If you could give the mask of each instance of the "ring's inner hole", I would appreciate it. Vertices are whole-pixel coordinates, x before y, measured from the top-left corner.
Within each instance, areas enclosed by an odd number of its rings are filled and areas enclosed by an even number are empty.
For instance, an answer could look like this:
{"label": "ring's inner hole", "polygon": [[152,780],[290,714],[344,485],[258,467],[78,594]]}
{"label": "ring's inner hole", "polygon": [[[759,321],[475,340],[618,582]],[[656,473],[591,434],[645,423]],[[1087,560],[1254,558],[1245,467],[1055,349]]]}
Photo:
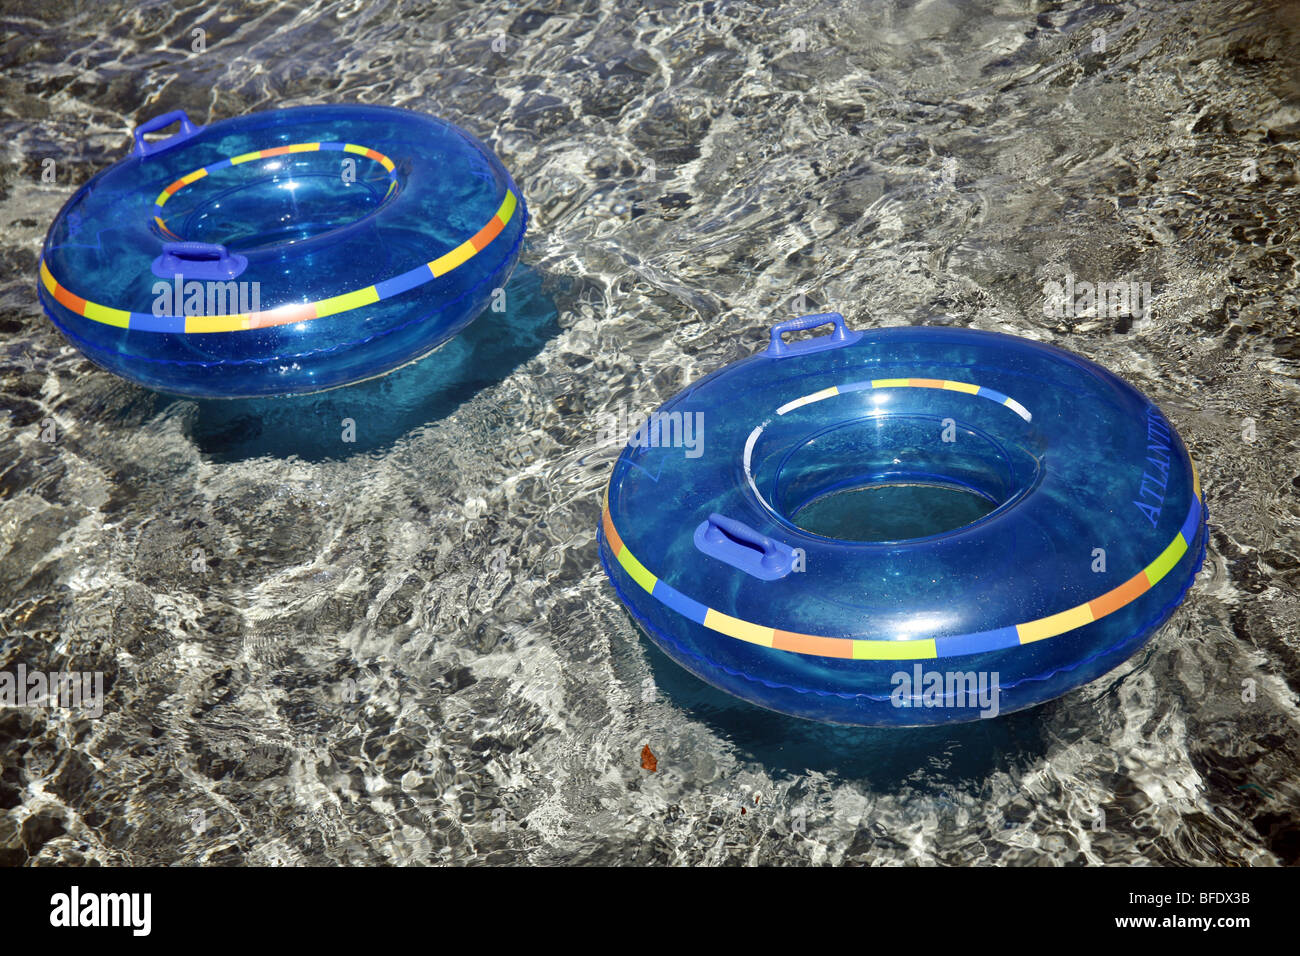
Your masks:
{"label": "ring's inner hole", "polygon": [[790,517],[800,528],[825,537],[857,541],[891,541],[932,536],[972,523],[992,511],[999,503],[960,486],[935,483],[884,481],[827,494],[806,503]]}
{"label": "ring's inner hole", "polygon": [[969,525],[1006,503],[1031,484],[1038,464],[1028,452],[951,418],[923,415],[885,414],[835,422],[810,435],[769,445],[754,475],[775,509],[797,527],[821,536],[849,541],[890,542],[929,537]]}
{"label": "ring's inner hole", "polygon": [[230,250],[245,253],[303,240],[353,224],[378,208],[387,196],[392,182],[382,165],[367,157],[337,152],[292,154],[226,168],[204,177],[178,191],[165,206],[162,215],[171,231],[187,241],[220,243]]}

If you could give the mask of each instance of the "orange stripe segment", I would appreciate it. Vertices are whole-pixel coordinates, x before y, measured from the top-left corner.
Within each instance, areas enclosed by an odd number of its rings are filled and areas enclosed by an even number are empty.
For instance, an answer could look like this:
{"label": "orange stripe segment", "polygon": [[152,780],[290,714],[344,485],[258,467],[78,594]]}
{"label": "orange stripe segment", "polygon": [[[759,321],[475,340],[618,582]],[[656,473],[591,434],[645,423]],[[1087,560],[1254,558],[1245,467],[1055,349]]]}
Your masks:
{"label": "orange stripe segment", "polygon": [[849,659],[853,658],[853,643],[852,639],[829,638],[775,629],[772,648],[808,655]]}
{"label": "orange stripe segment", "polygon": [[603,528],[607,539],[616,558],[623,548],[624,545],[619,535],[612,522],[612,517],[607,507],[603,514]]}
{"label": "orange stripe segment", "polygon": [[56,300],[70,310],[84,316],[87,303],[85,299],[77,296],[56,282],[56,286],[52,291]]}
{"label": "orange stripe segment", "polygon": [[1151,588],[1144,570],[1116,588],[1089,602],[1089,606],[1095,619],[1099,619],[1126,605]]}
{"label": "orange stripe segment", "polygon": [[475,236],[471,237],[470,242],[478,252],[483,250],[501,231],[505,225],[499,217],[494,216]]}

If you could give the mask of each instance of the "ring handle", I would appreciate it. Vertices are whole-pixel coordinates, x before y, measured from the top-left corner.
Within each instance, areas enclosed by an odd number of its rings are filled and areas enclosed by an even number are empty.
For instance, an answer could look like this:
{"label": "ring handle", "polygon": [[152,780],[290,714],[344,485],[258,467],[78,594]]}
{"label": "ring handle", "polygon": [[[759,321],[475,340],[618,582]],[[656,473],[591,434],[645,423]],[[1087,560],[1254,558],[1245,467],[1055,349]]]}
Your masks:
{"label": "ring handle", "polygon": [[[769,345],[763,354],[778,359],[848,346],[858,341],[863,332],[850,330],[846,327],[843,316],[837,311],[803,316],[778,323],[771,328]],[[782,339],[783,333],[808,330],[831,323],[835,329],[828,335],[786,344]]]}
{"label": "ring handle", "polygon": [[[165,113],[146,121],[134,130],[134,145],[133,155],[143,159],[173,147],[201,131],[204,127],[193,123],[183,110],[178,109]],[[169,126],[174,123],[180,123],[180,130],[171,137],[152,144],[145,141],[144,137],[147,133],[156,132]]]}
{"label": "ring handle", "polygon": [[714,512],[695,529],[694,542],[697,549],[706,554],[762,580],[771,581],[785,577],[794,569],[794,549],[754,530],[742,522]]}
{"label": "ring handle", "polygon": [[248,264],[247,257],[228,251],[224,245],[198,242],[171,242],[163,244],[163,253],[152,261],[152,270],[154,275],[168,280],[179,274],[186,279],[209,280],[227,280],[235,278],[245,270]]}

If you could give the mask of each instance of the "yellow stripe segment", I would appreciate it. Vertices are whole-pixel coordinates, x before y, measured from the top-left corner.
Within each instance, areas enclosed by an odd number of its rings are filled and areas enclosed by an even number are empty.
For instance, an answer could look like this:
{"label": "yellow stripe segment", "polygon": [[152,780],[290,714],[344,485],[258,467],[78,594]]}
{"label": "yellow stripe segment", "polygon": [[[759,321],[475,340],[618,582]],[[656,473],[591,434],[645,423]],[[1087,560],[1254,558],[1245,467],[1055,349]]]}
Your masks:
{"label": "yellow stripe segment", "polygon": [[54,295],[58,285],[48,268],[43,257],[40,262],[39,272],[41,280],[47,291],[52,295]]}
{"label": "yellow stripe segment", "polygon": [[290,153],[319,151],[320,143],[310,143],[294,144],[290,146]]}
{"label": "yellow stripe segment", "polygon": [[969,394],[977,394],[979,390],[979,386],[962,382],[950,381],[944,380],[943,387],[948,390],[952,390]]}
{"label": "yellow stripe segment", "polygon": [[347,311],[378,302],[379,296],[376,287],[373,285],[366,288],[316,302],[316,314],[319,318]]}
{"label": "yellow stripe segment", "polygon": [[130,312],[100,305],[87,301],[84,312],[85,317],[102,323],[121,328],[129,328]]}
{"label": "yellow stripe segment", "polygon": [[1090,623],[1095,619],[1089,604],[1083,604],[1062,612],[1016,626],[1021,645],[1058,635]]}
{"label": "yellow stripe segment", "polygon": [[774,629],[743,621],[709,608],[703,621],[706,627],[735,638],[754,644],[766,647],[772,647],[774,638]]}
{"label": "yellow stripe segment", "polygon": [[1158,582],[1175,566],[1187,549],[1187,543],[1180,533],[1160,555],[1144,571],[1152,587]]}
{"label": "yellow stripe segment", "polygon": [[938,657],[935,639],[923,639],[921,640],[889,641],[871,640],[853,640],[853,660],[893,660],[934,659]]}
{"label": "yellow stripe segment", "polygon": [[627,548],[623,546],[617,554],[617,560],[637,583],[648,592],[652,593],[657,580],[656,576],[647,570],[630,552]]}
{"label": "yellow stripe segment", "polygon": [[261,151],[259,150],[239,155],[231,158],[230,162],[232,166],[255,160],[261,156]]}
{"label": "yellow stripe segment", "polygon": [[884,379],[872,380],[872,388],[909,387],[909,379],[905,378],[893,378],[891,379]]}
{"label": "yellow stripe segment", "polygon": [[206,316],[185,316],[185,332],[201,333],[239,331],[248,329],[250,325],[249,314]]}
{"label": "yellow stripe segment", "polygon": [[436,277],[446,274],[475,255],[477,251],[471,242],[467,240],[450,252],[427,264],[432,273]]}

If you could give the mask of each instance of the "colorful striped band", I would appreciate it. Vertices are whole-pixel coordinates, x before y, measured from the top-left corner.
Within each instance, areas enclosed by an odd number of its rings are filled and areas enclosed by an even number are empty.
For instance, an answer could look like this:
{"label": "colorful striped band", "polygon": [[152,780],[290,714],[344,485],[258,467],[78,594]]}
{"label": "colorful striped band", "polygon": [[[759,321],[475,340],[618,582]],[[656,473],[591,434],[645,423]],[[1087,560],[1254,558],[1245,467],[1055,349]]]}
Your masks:
{"label": "colorful striped band", "polygon": [[309,321],[346,312],[382,301],[423,285],[450,272],[483,250],[514,217],[518,203],[515,193],[507,188],[505,197],[496,213],[476,234],[442,256],[399,275],[360,289],[314,302],[289,304],[261,312],[204,316],[176,316],[126,311],[94,303],[72,292],[52,275],[42,256],[39,268],[40,279],[48,293],[65,308],[92,321],[133,331],[198,334],[244,331]]}
{"label": "colorful striped band", "polygon": [[873,389],[912,387],[950,390],[978,396],[1008,407],[1026,421],[1032,421],[1031,413],[1017,401],[997,391],[985,387],[963,382],[924,378],[887,378],[861,381],[827,388],[791,401],[777,409],[777,415],[783,415],[793,410],[840,394]]}
{"label": "colorful striped band", "polygon": [[1091,623],[1127,605],[1155,586],[1182,560],[1194,540],[1203,514],[1197,479],[1195,495],[1181,529],[1161,554],[1126,582],[1092,600],[1044,618],[987,631],[925,639],[877,640],[810,635],[757,624],[732,617],[691,599],[656,576],[630,553],[614,525],[606,499],[601,522],[605,537],[618,563],[641,588],[672,610],[709,629],[741,641],[802,655],[861,660],[925,660],[981,653],[1029,644],[1070,632]]}
{"label": "colorful striped band", "polygon": [[186,186],[219,170],[255,161],[293,153],[332,151],[352,153],[367,157],[380,163],[388,172],[389,186],[383,199],[387,199],[397,185],[395,163],[388,157],[368,147],[338,142],[317,142],[287,145],[250,152],[222,160],[191,172],[177,180],[163,190],[155,201],[154,223],[172,239],[181,239],[166,224],[161,215],[162,208],[170,198]]}

